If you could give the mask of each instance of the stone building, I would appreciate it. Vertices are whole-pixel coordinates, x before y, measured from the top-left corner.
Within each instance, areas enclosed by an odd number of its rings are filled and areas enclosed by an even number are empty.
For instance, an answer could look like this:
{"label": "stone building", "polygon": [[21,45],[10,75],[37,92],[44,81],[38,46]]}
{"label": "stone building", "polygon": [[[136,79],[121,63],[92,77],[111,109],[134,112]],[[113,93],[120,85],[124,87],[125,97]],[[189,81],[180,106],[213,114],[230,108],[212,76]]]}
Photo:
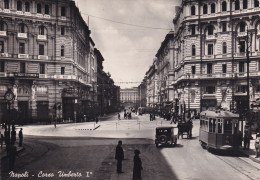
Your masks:
{"label": "stone building", "polygon": [[134,88],[130,88],[120,89],[120,100],[121,106],[123,106],[125,108],[133,108],[137,109],[139,107],[139,103],[138,88],[136,87],[132,87]]}
{"label": "stone building", "polygon": [[152,107],[152,108],[160,105],[158,99],[159,90],[158,88],[159,84],[157,72],[157,63],[156,65],[157,60],[155,59],[154,58],[152,66],[150,66],[150,67],[146,73],[146,99],[146,107]]}
{"label": "stone building", "polygon": [[0,2],[0,102],[0,117],[2,123],[7,106],[3,96],[9,88],[14,92],[15,98],[10,108],[17,110],[17,123],[25,123],[37,121],[48,121],[55,118],[60,119],[68,119],[73,120],[78,119],[86,111],[93,101],[90,91],[95,92],[93,85],[96,81],[96,65],[94,55],[94,43],[90,38],[90,30],[80,14],[79,9],[75,6],[75,2],[71,0],[56,0],[58,1],[47,0],[43,1],[39,0],[28,1],[20,0],[4,0]]}
{"label": "stone building", "polygon": [[[260,9],[258,0],[207,0],[203,1],[195,0],[183,0],[181,6],[177,8],[176,16],[173,20],[174,28],[174,62],[175,76],[173,84],[174,88],[174,95],[179,107],[200,111],[211,108],[220,107],[230,110],[234,109],[241,113],[248,108],[249,103],[258,101],[260,97],[260,61],[259,57],[260,35]],[[247,94],[248,90],[247,75],[249,75],[249,94]],[[250,60],[248,72],[247,64],[248,60]]]}

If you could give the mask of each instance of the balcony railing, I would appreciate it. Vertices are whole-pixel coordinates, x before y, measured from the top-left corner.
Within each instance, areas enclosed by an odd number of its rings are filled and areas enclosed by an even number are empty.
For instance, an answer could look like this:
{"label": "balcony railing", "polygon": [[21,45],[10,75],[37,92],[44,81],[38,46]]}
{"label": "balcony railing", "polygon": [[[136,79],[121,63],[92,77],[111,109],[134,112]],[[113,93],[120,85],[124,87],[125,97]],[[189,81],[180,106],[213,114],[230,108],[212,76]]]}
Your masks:
{"label": "balcony railing", "polygon": [[1,53],[1,57],[8,57],[8,53]]}
{"label": "balcony railing", "polygon": [[0,36],[6,36],[6,31],[0,31]]}
{"label": "balcony railing", "polygon": [[46,15],[45,13],[44,18],[46,18],[50,19],[51,16],[47,14]]}
{"label": "balcony railing", "polygon": [[207,34],[206,39],[211,40],[216,39],[215,36],[216,35],[208,35]]}
{"label": "balcony railing", "polygon": [[17,37],[20,38],[27,38],[27,33],[18,33]]}
{"label": "balcony railing", "polygon": [[37,13],[36,16],[36,17],[40,18],[43,18],[43,14],[41,14]]}
{"label": "balcony railing", "polygon": [[29,57],[29,55],[27,54],[18,54],[18,58],[24,59],[28,59]]}
{"label": "balcony railing", "polygon": [[246,32],[238,32],[237,36],[238,34],[238,37],[241,37],[246,36]]}
{"label": "balcony railing", "polygon": [[61,16],[60,19],[62,20],[66,20],[66,17],[65,16]]}
{"label": "balcony railing", "polygon": [[24,15],[29,16],[31,16],[31,13],[29,12],[24,12]]}
{"label": "balcony railing", "polygon": [[45,35],[37,35],[37,40],[47,40],[47,36]]}
{"label": "balcony railing", "polygon": [[48,56],[44,55],[38,55],[38,59],[41,59],[48,60]]}
{"label": "balcony railing", "polygon": [[23,15],[23,12],[21,11],[16,11],[16,14],[21,15]]}
{"label": "balcony railing", "polygon": [[3,12],[6,13],[10,13],[10,9],[4,9]]}

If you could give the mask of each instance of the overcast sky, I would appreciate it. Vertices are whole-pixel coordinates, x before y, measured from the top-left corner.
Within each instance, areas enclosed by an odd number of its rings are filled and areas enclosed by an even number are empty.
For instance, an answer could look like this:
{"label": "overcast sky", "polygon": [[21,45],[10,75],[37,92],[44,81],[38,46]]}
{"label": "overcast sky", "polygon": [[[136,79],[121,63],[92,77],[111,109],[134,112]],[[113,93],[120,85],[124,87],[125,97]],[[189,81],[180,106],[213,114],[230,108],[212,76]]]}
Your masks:
{"label": "overcast sky", "polygon": [[[153,61],[162,41],[163,41],[166,35],[173,27],[172,20],[175,14],[175,6],[180,4],[182,0],[74,0],[87,24],[89,16],[89,25],[91,32],[91,36],[95,43],[95,47],[101,52],[105,60],[103,64],[105,72],[109,72],[116,85],[118,85],[122,88],[131,87],[136,87],[140,84]],[[152,27],[150,28],[142,28],[144,27]],[[130,83],[132,82],[139,82],[137,83]]]}

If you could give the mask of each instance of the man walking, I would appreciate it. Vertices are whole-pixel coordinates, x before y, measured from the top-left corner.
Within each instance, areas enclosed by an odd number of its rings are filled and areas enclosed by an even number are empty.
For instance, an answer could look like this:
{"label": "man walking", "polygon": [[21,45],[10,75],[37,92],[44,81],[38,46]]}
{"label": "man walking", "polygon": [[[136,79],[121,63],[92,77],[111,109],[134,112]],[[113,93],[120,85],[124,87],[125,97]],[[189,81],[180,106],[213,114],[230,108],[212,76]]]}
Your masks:
{"label": "man walking", "polygon": [[19,132],[19,147],[22,147],[23,140],[23,136],[22,127]]}
{"label": "man walking", "polygon": [[120,141],[122,140],[118,141],[118,144],[116,148],[115,158],[117,161],[117,173],[123,173],[122,170],[122,161],[124,158],[124,154],[122,146],[121,148],[122,144],[122,141]]}

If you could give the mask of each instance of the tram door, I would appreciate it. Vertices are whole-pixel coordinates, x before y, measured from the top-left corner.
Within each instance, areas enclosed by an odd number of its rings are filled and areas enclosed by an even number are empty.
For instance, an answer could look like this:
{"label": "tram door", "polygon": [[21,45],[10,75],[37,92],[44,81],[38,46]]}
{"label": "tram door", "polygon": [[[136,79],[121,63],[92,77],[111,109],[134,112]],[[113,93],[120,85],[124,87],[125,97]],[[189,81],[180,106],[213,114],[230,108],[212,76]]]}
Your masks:
{"label": "tram door", "polygon": [[20,117],[19,118],[21,123],[24,124],[29,121],[29,115],[28,110],[29,106],[28,101],[19,101],[18,103],[19,115]]}

